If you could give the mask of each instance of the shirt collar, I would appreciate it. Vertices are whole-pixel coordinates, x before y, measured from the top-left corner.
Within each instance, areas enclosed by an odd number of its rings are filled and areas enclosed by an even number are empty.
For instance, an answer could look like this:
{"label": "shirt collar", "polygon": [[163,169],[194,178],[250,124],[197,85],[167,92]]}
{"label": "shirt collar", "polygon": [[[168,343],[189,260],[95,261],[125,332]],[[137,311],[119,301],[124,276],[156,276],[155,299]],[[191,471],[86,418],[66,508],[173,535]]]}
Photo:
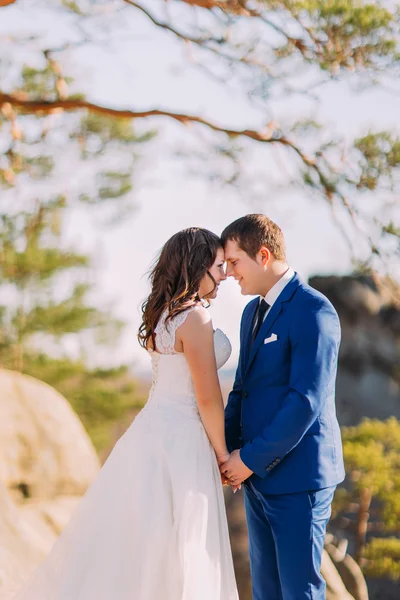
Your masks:
{"label": "shirt collar", "polygon": [[295,274],[294,270],[289,266],[287,270],[283,275],[269,291],[264,297],[265,301],[269,304],[270,307],[274,304],[283,290],[286,286],[291,280]]}

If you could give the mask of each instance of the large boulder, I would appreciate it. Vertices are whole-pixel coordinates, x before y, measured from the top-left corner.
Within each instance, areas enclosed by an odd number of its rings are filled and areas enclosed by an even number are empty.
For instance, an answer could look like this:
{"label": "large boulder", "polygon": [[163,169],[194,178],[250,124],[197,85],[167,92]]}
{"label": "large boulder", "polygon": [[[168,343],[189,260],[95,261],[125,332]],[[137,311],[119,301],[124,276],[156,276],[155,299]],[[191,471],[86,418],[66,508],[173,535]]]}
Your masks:
{"label": "large boulder", "polygon": [[45,383],[19,373],[0,369],[0,600],[11,598],[23,579],[27,576],[47,553],[67,522],[81,497],[99,470],[99,461],[89,438],[79,420],[66,400],[56,391]]}
{"label": "large boulder", "polygon": [[50,386],[33,378],[16,372],[0,369],[0,480],[15,497],[52,499],[56,496],[65,495],[82,495],[99,470],[99,461],[90,440],[78,418],[65,398]]}

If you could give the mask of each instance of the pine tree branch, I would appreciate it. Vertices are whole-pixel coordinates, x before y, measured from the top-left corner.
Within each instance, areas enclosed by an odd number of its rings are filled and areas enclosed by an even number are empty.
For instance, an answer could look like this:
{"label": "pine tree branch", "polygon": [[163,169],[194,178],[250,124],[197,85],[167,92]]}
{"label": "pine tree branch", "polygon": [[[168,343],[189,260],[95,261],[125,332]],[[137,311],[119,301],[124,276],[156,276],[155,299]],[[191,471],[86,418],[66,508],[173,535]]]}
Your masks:
{"label": "pine tree branch", "polygon": [[93,113],[102,114],[119,118],[136,119],[152,117],[165,117],[186,125],[196,123],[204,126],[216,132],[224,134],[231,138],[242,137],[251,139],[260,143],[276,143],[291,148],[300,158],[307,167],[314,169],[318,173],[321,184],[331,196],[333,191],[328,189],[327,185],[314,159],[309,157],[290,140],[280,132],[268,127],[263,131],[248,129],[239,130],[223,127],[199,116],[154,109],[143,111],[136,111],[112,108],[92,103],[80,98],[45,100],[32,100],[23,95],[0,94],[0,107],[6,105],[21,109],[25,112],[32,114],[48,114],[58,110],[72,111],[85,109]]}
{"label": "pine tree branch", "polygon": [[314,171],[317,175],[324,194],[330,205],[334,192],[314,159],[309,157],[288,138],[280,132],[268,127],[263,131],[248,129],[239,130],[227,128],[216,124],[199,116],[155,109],[144,111],[135,111],[120,109],[116,109],[92,103],[82,99],[55,99],[50,101],[42,100],[31,100],[25,96],[4,94],[0,94],[0,106],[10,105],[14,108],[19,108],[28,113],[35,114],[47,114],[57,110],[71,111],[85,109],[96,114],[102,114],[119,118],[135,119],[153,117],[165,117],[187,125],[194,123],[202,125],[213,131],[224,134],[231,138],[241,137],[251,139],[260,143],[280,144],[289,148],[298,156],[306,167]]}
{"label": "pine tree branch", "polygon": [[[140,111],[135,111],[123,109],[117,109],[93,103],[81,98],[77,98],[46,100],[33,100],[24,94],[0,94],[0,110],[19,109],[23,112],[30,114],[48,114],[58,110],[70,111],[85,110],[95,114],[101,114],[117,118],[136,119],[155,117],[162,117],[179,122],[184,125],[198,124],[218,133],[224,134],[231,138],[247,138],[259,143],[279,144],[290,149],[300,160],[306,168],[316,174],[320,191],[332,209],[334,197],[338,199],[350,217],[355,227],[361,232],[358,223],[358,219],[354,209],[337,186],[331,183],[324,172],[316,157],[307,155],[304,151],[272,124],[266,127],[264,131],[252,129],[232,129],[218,125],[200,116],[155,109]],[[380,254],[370,236],[365,236],[373,253],[378,255]],[[345,235],[344,228],[339,225],[340,230]]]}
{"label": "pine tree branch", "polygon": [[70,111],[81,110],[87,110],[93,113],[102,114],[119,118],[136,119],[152,117],[165,117],[179,122],[185,125],[196,123],[203,125],[214,131],[226,134],[230,137],[246,137],[262,143],[277,143],[291,147],[297,152],[308,165],[314,164],[312,160],[307,158],[291,141],[280,133],[276,135],[270,129],[266,129],[264,132],[250,129],[237,130],[220,126],[200,116],[155,109],[140,111],[135,111],[123,109],[117,109],[92,103],[80,98],[45,100],[32,100],[23,95],[13,95],[0,93],[0,105],[8,104],[15,108],[18,108],[29,114],[48,114],[58,110]]}
{"label": "pine tree branch", "polygon": [[206,9],[211,10],[216,8],[228,13],[236,15],[247,15],[247,11],[243,7],[241,3],[237,0],[180,0],[184,3],[188,5],[193,7],[197,7]]}

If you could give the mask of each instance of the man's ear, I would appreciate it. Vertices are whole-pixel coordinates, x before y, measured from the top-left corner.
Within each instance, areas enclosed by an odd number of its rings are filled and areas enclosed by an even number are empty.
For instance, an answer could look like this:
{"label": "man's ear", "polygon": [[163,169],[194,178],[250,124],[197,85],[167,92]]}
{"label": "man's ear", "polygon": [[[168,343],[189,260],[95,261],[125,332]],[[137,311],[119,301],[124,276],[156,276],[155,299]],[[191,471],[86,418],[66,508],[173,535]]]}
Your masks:
{"label": "man's ear", "polygon": [[262,265],[265,266],[270,262],[272,258],[272,254],[270,250],[266,247],[262,246],[259,251],[261,262]]}

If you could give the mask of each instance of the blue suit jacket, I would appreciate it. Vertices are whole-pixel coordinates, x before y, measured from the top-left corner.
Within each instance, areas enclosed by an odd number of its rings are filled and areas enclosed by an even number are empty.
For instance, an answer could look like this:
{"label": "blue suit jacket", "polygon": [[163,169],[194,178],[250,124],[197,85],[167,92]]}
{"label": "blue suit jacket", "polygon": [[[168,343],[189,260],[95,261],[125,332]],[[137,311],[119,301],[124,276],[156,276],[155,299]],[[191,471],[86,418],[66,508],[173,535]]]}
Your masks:
{"label": "blue suit jacket", "polygon": [[[279,494],[319,489],[340,483],[344,478],[341,436],[335,408],[335,385],[340,337],[340,324],[336,311],[326,297],[300,280],[296,273],[271,308],[251,348],[250,343],[252,325],[259,298],[252,300],[244,310],[241,323],[240,356],[234,385],[229,397],[225,415],[227,444],[230,451],[239,447],[242,460],[254,473],[251,477],[252,482],[262,493]],[[278,338],[265,345],[264,340],[274,333]]]}

